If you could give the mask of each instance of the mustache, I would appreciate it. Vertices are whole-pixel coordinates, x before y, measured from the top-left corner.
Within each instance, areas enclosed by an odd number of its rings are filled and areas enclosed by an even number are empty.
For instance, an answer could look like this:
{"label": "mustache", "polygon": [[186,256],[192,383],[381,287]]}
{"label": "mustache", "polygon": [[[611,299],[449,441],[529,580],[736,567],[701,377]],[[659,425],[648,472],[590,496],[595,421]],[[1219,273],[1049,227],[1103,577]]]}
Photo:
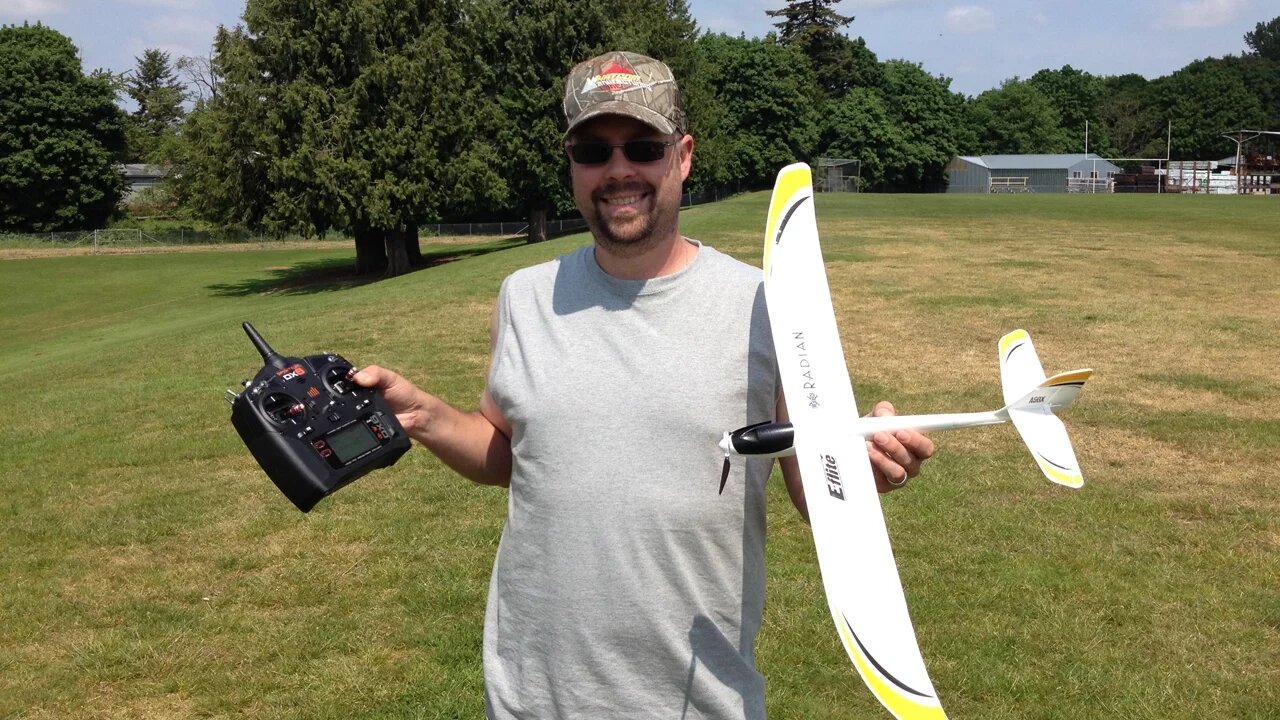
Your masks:
{"label": "mustache", "polygon": [[593,191],[591,195],[593,201],[598,202],[610,195],[621,195],[645,193],[650,193],[654,190],[650,184],[637,180],[628,181],[610,181]]}

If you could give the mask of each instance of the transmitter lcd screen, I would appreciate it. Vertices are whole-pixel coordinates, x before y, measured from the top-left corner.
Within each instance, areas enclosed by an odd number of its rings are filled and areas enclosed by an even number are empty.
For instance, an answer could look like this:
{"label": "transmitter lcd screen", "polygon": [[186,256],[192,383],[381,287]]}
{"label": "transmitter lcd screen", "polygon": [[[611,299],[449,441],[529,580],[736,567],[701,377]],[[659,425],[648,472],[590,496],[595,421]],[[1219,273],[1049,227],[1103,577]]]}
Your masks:
{"label": "transmitter lcd screen", "polygon": [[326,439],[338,460],[344,464],[379,446],[379,442],[363,422],[356,422],[329,435]]}

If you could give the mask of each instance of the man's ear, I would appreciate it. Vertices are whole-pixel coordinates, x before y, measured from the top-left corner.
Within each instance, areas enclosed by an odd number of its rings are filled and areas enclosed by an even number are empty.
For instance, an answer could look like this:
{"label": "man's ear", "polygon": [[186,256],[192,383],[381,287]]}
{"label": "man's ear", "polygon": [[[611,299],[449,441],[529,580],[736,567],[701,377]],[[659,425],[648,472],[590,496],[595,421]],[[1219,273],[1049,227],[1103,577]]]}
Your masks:
{"label": "man's ear", "polygon": [[691,170],[691,166],[694,147],[694,140],[691,135],[685,134],[677,143],[680,149],[681,175],[682,181],[687,180]]}

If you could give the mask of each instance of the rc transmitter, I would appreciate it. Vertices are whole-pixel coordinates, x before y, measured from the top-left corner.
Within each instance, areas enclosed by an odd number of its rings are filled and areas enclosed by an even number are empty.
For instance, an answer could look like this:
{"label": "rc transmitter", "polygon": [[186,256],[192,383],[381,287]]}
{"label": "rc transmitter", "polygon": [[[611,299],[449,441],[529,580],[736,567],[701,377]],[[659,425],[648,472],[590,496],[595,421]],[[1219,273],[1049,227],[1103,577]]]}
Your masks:
{"label": "rc transmitter", "polygon": [[411,447],[409,438],[383,399],[375,391],[358,386],[350,377],[354,371],[350,362],[335,354],[323,353],[302,358],[284,357],[274,352],[249,322],[241,325],[266,364],[252,380],[245,380],[242,392],[227,390],[227,399],[232,406],[232,422],[244,443],[274,484],[303,512],[307,512],[324,497],[374,469],[392,465]]}

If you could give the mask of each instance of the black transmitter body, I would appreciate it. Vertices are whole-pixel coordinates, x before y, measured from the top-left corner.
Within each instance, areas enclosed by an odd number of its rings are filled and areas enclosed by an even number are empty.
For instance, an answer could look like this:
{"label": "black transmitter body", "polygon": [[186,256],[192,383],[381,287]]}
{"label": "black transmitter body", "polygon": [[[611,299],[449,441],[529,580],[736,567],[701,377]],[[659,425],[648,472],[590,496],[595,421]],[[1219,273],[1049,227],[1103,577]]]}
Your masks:
{"label": "black transmitter body", "polygon": [[411,441],[382,397],[375,391],[358,386],[350,377],[354,367],[340,355],[325,353],[298,358],[281,356],[271,349],[248,321],[242,326],[266,363],[252,380],[246,380],[240,393],[228,390],[227,400],[232,404],[231,421],[248,450],[281,492],[303,512],[311,510],[321,499],[372,470],[394,464],[410,447]]}

